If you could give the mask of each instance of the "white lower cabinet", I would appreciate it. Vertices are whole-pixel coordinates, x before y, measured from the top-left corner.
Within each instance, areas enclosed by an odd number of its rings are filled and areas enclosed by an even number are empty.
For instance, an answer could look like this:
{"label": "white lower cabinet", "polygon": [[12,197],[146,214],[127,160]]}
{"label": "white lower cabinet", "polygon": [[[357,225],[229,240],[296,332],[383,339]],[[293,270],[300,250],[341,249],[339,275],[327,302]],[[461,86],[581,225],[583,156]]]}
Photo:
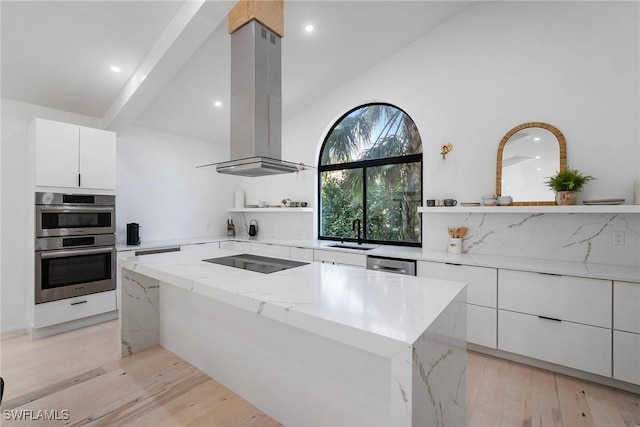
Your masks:
{"label": "white lower cabinet", "polygon": [[560,321],[545,319],[532,315],[502,310],[498,310],[498,348],[502,350],[604,376],[611,376],[612,333],[611,329],[585,325],[566,321]]}
{"label": "white lower cabinet", "polygon": [[467,304],[467,341],[476,344],[491,348],[497,348],[497,310],[494,308],[490,308],[471,304]]}
{"label": "white lower cabinet", "polygon": [[498,294],[499,308],[538,316],[538,315],[585,324],[611,328],[612,310],[612,281],[526,272],[500,269],[498,275]]}
{"label": "white lower cabinet", "polygon": [[290,248],[287,246],[278,245],[274,244],[251,242],[251,253],[255,254],[269,257],[289,259],[290,257]]}
{"label": "white lower cabinet", "polygon": [[366,255],[358,253],[351,253],[327,250],[317,249],[314,252],[314,261],[343,265],[346,265],[362,267],[366,267]]}
{"label": "white lower cabinet", "polygon": [[640,334],[626,332],[613,330],[613,353],[614,357],[613,366],[613,377],[619,380],[640,385]]}
{"label": "white lower cabinet", "polygon": [[36,304],[34,314],[34,328],[41,328],[87,317],[116,310],[116,291],[114,290],[72,298],[40,304]]}
{"label": "white lower cabinet", "polygon": [[314,262],[314,253],[313,249],[308,248],[296,247],[290,247],[290,255],[291,259],[299,261],[308,262]]}
{"label": "white lower cabinet", "polygon": [[467,342],[493,348],[497,348],[497,269],[491,268],[434,262],[424,261],[417,261],[417,276],[467,283]]}
{"label": "white lower cabinet", "polygon": [[233,250],[234,250],[234,241],[221,241],[219,244],[220,249]]}
{"label": "white lower cabinet", "polygon": [[210,242],[208,243],[203,243],[189,244],[180,246],[180,251],[183,252],[190,252],[197,251],[205,249],[219,249],[220,247],[220,243],[218,242]]}
{"label": "white lower cabinet", "polygon": [[497,269],[491,268],[423,261],[417,262],[417,275],[423,277],[427,277],[467,283],[467,303],[488,307],[497,307]]}
{"label": "white lower cabinet", "polygon": [[617,330],[625,331],[640,334],[640,284],[616,281],[613,284],[614,287],[613,292],[614,307],[613,328]]}

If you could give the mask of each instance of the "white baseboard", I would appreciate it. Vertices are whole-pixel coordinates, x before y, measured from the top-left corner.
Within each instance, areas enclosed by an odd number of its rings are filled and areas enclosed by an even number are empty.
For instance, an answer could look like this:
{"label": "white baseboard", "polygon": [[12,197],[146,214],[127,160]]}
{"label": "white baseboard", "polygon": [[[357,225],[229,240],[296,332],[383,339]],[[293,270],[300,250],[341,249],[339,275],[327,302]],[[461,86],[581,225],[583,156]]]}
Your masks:
{"label": "white baseboard", "polygon": [[118,310],[108,312],[72,321],[41,328],[34,328],[29,331],[31,339],[39,339],[77,329],[118,318]]}
{"label": "white baseboard", "polygon": [[14,316],[10,316],[7,318],[2,318],[0,325],[0,333],[9,333],[21,331],[26,331],[26,326],[25,319],[24,315],[20,316],[16,315]]}

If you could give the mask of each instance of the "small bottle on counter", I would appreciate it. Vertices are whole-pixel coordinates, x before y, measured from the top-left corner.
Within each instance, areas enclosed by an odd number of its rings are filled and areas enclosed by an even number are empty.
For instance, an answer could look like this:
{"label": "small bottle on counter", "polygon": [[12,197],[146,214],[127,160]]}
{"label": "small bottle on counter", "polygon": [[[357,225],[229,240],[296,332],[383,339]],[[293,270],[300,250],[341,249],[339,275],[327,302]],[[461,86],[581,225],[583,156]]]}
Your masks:
{"label": "small bottle on counter", "polygon": [[228,219],[227,224],[227,235],[230,236],[235,236],[235,226],[232,219]]}

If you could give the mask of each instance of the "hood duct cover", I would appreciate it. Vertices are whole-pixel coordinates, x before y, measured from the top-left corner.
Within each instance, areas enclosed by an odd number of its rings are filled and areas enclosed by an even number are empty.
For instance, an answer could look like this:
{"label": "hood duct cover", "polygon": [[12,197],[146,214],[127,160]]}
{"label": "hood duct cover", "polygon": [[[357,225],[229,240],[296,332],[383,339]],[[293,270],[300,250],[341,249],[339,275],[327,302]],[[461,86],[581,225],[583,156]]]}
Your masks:
{"label": "hood duct cover", "polygon": [[231,120],[230,133],[230,161],[217,164],[217,172],[251,177],[296,172],[300,169],[297,164],[281,160],[281,122],[282,118],[281,93],[281,38],[254,19],[231,34],[231,83],[230,116]]}

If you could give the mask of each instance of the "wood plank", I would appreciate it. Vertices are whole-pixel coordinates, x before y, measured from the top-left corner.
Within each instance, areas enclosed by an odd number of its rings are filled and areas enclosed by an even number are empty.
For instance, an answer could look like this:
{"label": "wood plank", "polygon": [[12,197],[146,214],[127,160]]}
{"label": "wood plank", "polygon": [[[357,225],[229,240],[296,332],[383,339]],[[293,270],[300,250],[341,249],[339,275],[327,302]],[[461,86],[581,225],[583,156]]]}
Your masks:
{"label": "wood plank", "polygon": [[284,38],[284,5],[283,0],[240,0],[228,15],[228,32],[231,34],[248,22],[254,19],[261,23],[270,30],[279,36]]}
{"label": "wood plank", "polygon": [[495,358],[487,359],[487,364],[485,368],[483,378],[480,386],[477,400],[472,415],[469,420],[469,426],[475,427],[492,426],[498,426],[500,421],[506,384],[507,370],[507,363]]}
{"label": "wood plank", "polygon": [[[466,392],[467,409],[469,410],[474,408],[482,381],[484,373],[489,357],[483,355],[479,353],[468,351],[467,353],[466,384],[467,387]],[[468,413],[469,418],[470,413]]]}
{"label": "wood plank", "polygon": [[59,392],[68,388],[106,373],[106,371],[102,368],[97,368],[72,377],[71,377],[50,385],[30,392],[9,400],[3,400],[2,405],[2,410],[10,410],[45,397],[51,394]]}
{"label": "wood plank", "polygon": [[531,426],[532,422],[532,372],[531,368],[525,366],[520,364],[512,362],[508,364],[506,385],[500,422],[500,426],[508,427],[517,425],[524,426]]}
{"label": "wood plank", "polygon": [[560,375],[556,375],[557,390],[561,408],[561,415],[565,426],[577,426],[594,427],[595,425],[586,395],[582,382],[576,379]]}
{"label": "wood plank", "polygon": [[550,372],[538,369],[531,368],[532,382],[531,397],[532,395],[532,405],[531,426],[541,427],[544,426],[572,426],[564,422],[560,408],[560,402],[554,374]]}
{"label": "wood plank", "polygon": [[589,382],[582,383],[593,419],[595,425],[599,426],[618,427],[625,427],[625,422],[616,404],[614,393],[609,388],[598,386]]}
{"label": "wood plank", "polygon": [[627,427],[636,427],[640,426],[640,396],[638,395],[626,392],[615,390],[614,395],[617,407]]}

